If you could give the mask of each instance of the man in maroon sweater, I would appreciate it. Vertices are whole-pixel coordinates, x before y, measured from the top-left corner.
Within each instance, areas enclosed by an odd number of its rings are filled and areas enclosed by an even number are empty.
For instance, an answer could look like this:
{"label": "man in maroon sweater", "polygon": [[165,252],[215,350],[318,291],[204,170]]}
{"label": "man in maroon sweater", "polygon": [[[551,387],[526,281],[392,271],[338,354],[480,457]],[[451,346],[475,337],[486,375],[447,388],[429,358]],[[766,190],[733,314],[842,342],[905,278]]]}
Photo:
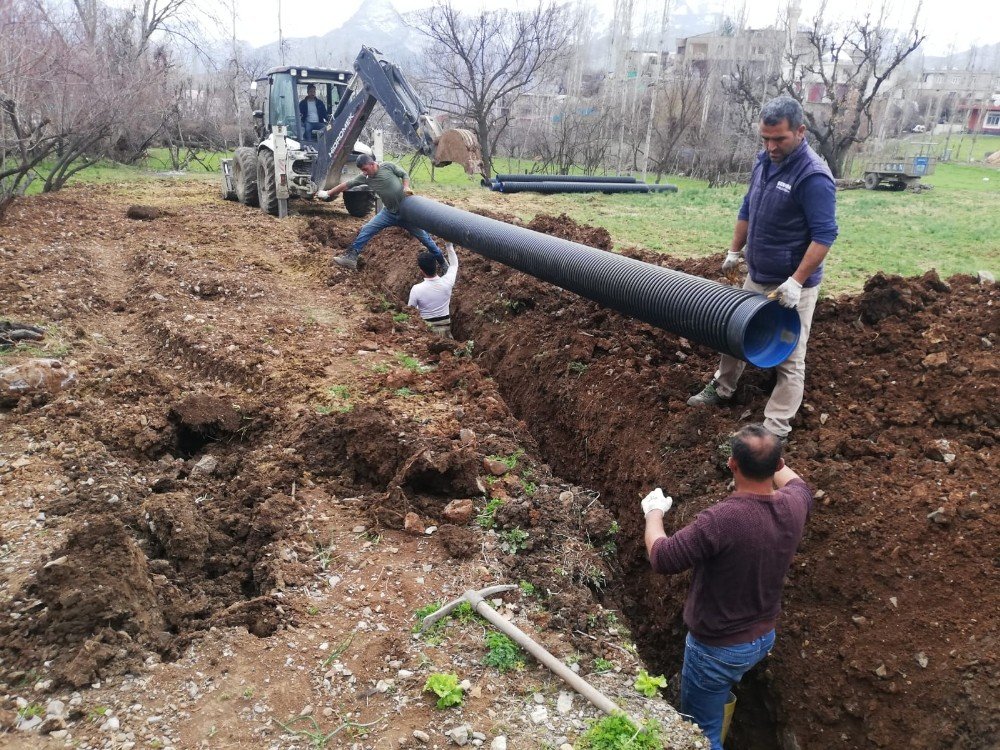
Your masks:
{"label": "man in maroon sweater", "polygon": [[722,750],[721,733],[724,709],[730,691],[750,668],[766,656],[773,647],[784,579],[802,535],[811,506],[812,490],[797,474],[783,464],[781,440],[759,424],[743,426],[731,439],[732,454],[727,464],[735,479],[735,493],[699,514],[693,522],[668,537],[664,533],[663,517],[673,503],[658,487],[641,502],[645,518],[645,544],[654,572],[669,574],[694,569],[683,615],[688,628],[681,682],[681,712],[692,717],[710,739],[712,750]]}

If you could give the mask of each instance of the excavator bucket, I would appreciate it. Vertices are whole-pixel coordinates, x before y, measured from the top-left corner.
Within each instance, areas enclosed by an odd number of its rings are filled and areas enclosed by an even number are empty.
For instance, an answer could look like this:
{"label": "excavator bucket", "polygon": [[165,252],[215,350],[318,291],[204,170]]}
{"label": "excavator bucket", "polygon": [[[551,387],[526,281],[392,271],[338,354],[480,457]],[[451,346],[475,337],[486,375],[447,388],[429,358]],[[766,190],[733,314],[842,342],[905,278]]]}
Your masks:
{"label": "excavator bucket", "polygon": [[478,141],[472,131],[464,129],[445,130],[435,144],[434,159],[435,166],[445,166],[451,163],[457,163],[463,166],[467,174],[472,175],[480,174],[484,171],[482,156]]}

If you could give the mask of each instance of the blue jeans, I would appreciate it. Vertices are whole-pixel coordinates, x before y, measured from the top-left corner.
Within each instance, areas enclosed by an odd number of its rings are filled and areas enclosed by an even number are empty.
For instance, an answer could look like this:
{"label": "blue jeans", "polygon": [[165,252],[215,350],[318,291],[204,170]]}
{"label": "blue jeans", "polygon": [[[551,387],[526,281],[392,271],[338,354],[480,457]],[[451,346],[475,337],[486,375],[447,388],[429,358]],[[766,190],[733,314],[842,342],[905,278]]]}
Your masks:
{"label": "blue jeans", "polygon": [[749,643],[726,646],[709,646],[698,641],[689,633],[687,637],[682,671],[681,690],[681,713],[690,717],[703,731],[711,744],[711,750],[722,750],[721,734],[725,704],[731,690],[748,670],[768,655],[774,643],[776,633],[773,630]]}
{"label": "blue jeans", "polygon": [[304,140],[312,140],[316,138],[315,132],[321,130],[326,126],[326,123],[320,122],[303,122],[303,134]]}
{"label": "blue jeans", "polygon": [[387,228],[398,226],[403,228],[416,238],[434,255],[443,263],[444,259],[442,252],[426,231],[405,224],[399,215],[384,208],[362,227],[362,228],[350,247],[350,252],[358,256],[370,240],[378,233]]}

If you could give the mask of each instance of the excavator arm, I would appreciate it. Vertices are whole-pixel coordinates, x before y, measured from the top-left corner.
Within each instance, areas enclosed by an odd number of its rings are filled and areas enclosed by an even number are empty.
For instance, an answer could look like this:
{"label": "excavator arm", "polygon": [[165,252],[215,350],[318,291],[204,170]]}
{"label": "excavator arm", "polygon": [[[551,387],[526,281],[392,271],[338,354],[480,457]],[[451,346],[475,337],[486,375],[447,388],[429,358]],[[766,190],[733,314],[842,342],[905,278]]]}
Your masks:
{"label": "excavator arm", "polygon": [[359,137],[376,104],[381,104],[412,147],[431,158],[437,167],[456,162],[461,163],[469,175],[483,172],[481,153],[475,136],[468,130],[442,130],[428,113],[398,67],[371,48],[363,46],[354,63],[355,74],[330,123],[318,136],[318,155],[313,164],[311,178],[318,188],[325,189],[336,185]]}

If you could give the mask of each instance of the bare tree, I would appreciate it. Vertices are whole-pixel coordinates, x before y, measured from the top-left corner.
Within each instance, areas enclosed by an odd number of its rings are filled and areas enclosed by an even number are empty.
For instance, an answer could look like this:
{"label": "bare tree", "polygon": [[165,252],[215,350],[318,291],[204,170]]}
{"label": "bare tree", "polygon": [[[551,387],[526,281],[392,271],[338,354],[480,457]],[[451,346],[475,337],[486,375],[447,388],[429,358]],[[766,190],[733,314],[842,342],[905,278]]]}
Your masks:
{"label": "bare tree", "polygon": [[0,0],[0,194],[19,194],[35,179],[43,180],[43,191],[59,190],[71,176],[112,153],[141,154],[170,120],[182,91],[177,83],[171,49],[155,39],[158,33],[186,35],[182,16],[187,0],[150,0],[120,12],[94,0],[74,0],[72,5],[44,0]]}
{"label": "bare tree", "polygon": [[474,125],[482,152],[487,175],[492,174],[492,158],[498,141],[510,122],[510,110],[521,95],[539,87],[548,76],[555,76],[556,63],[565,57],[570,25],[565,8],[549,0],[544,0],[531,11],[502,10],[482,12],[474,16],[463,13],[447,0],[419,14],[417,29],[431,41],[428,56],[433,80],[439,83],[437,107]]}
{"label": "bare tree", "polygon": [[678,149],[688,134],[697,128],[702,102],[704,79],[687,71],[679,71],[679,74],[660,84],[654,91],[655,103],[655,116],[650,119],[651,137],[649,159],[658,184],[664,173],[676,167],[678,163]]}
{"label": "bare tree", "polygon": [[921,45],[926,36],[918,30],[916,14],[909,30],[899,35],[885,26],[884,7],[877,17],[870,14],[859,20],[851,21],[845,30],[825,27],[822,20],[823,7],[808,32],[808,49],[802,53],[790,56],[790,70],[783,76],[782,89],[806,104],[807,84],[812,79],[822,88],[824,108],[805,107],[807,124],[814,147],[827,161],[835,177],[842,176],[844,162],[854,144],[863,142],[873,131],[872,111],[876,98],[886,82],[903,61]]}

